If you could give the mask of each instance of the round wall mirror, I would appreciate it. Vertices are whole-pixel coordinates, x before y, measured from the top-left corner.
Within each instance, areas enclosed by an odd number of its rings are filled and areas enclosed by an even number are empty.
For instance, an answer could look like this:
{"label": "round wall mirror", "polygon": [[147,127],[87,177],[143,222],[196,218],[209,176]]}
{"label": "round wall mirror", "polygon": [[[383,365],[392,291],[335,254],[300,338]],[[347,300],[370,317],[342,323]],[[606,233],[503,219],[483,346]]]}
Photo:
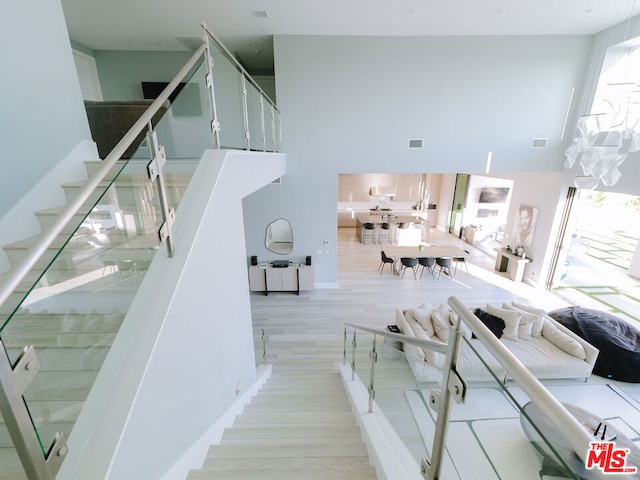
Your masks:
{"label": "round wall mirror", "polygon": [[285,255],[290,253],[293,248],[293,235],[291,227],[289,223],[286,219],[280,218],[269,224],[266,230],[265,246],[269,250],[275,253]]}

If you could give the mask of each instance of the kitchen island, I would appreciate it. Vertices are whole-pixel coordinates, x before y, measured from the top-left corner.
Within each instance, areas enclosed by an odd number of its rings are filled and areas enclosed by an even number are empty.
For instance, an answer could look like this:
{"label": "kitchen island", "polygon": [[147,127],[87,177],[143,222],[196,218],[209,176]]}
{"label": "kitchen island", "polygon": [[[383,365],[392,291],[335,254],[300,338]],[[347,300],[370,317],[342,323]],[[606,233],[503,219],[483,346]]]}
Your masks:
{"label": "kitchen island", "polygon": [[[417,245],[421,242],[428,242],[430,226],[429,222],[420,213],[416,212],[415,214],[407,215],[396,215],[387,213],[383,214],[357,215],[357,219],[356,232],[360,241],[364,244],[364,223],[370,223],[375,226],[374,243],[380,243],[378,239],[382,224],[387,222],[391,227],[391,238],[389,243],[397,243],[400,245]],[[401,224],[405,225],[407,228],[402,228]]]}

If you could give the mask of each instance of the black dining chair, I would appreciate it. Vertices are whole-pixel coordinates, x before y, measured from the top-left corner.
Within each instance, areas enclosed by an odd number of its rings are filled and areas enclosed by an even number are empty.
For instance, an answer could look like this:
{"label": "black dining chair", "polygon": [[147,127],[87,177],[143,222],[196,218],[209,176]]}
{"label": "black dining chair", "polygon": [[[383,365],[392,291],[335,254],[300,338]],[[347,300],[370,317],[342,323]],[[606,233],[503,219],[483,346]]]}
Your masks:
{"label": "black dining chair", "polygon": [[[455,265],[454,271],[454,275],[457,272],[458,264],[464,264],[465,269],[467,274],[468,274],[468,268],[466,262],[466,258],[464,257],[453,257],[453,261]],[[467,250],[463,251],[468,255],[471,253]]]}
{"label": "black dining chair", "polygon": [[450,257],[440,257],[436,259],[436,266],[438,266],[438,280],[444,269],[446,275],[452,278],[451,269],[453,266],[453,259]]}
{"label": "black dining chair", "polygon": [[378,242],[382,243],[383,238],[386,237],[390,245],[391,243],[392,245],[391,228],[391,224],[386,222],[381,224],[379,233]]}
{"label": "black dining chair", "polygon": [[432,274],[433,278],[435,278],[434,269],[435,269],[436,259],[433,257],[422,257],[418,259],[419,265],[422,266],[421,275],[420,273],[420,277],[421,279],[424,272],[425,268],[426,269]]}
{"label": "black dining chair", "polygon": [[367,222],[363,224],[362,237],[362,243],[365,244],[367,238],[371,238],[374,244],[375,242],[376,244],[376,230],[375,225],[376,224]]}
{"label": "black dining chair", "polygon": [[413,257],[402,257],[400,258],[401,266],[401,270],[402,274],[401,277],[402,279],[407,268],[411,268],[413,272],[414,276],[416,279],[416,275],[415,268],[418,264],[419,263],[417,258]]}
{"label": "black dining chair", "polygon": [[383,271],[386,264],[390,264],[391,266],[390,268],[392,272],[392,274],[394,273],[394,269],[395,259],[386,255],[384,251],[381,250],[381,262],[379,267],[378,268],[380,272],[380,276],[381,275]]}

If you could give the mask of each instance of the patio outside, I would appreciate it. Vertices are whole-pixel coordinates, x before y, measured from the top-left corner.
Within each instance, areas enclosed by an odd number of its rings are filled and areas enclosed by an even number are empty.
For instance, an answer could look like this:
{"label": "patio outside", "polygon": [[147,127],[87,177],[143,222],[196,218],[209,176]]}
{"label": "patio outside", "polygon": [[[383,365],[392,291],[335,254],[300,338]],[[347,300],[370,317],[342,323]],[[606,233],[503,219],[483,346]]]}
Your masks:
{"label": "patio outside", "polygon": [[560,282],[553,290],[557,294],[571,303],[579,306],[610,312],[621,318],[640,323],[640,279],[629,275],[628,270],[640,236],[640,197],[595,191],[583,192],[577,205],[575,216],[575,229]]}

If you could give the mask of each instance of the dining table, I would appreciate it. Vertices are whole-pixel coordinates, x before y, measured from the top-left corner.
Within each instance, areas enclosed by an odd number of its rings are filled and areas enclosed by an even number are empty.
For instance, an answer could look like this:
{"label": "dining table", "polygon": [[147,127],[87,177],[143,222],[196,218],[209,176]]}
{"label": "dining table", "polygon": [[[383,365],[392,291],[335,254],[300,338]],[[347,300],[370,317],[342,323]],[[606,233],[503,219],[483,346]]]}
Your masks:
{"label": "dining table", "polygon": [[443,257],[462,258],[466,258],[470,255],[465,250],[457,246],[449,245],[437,246],[439,245],[431,245],[423,246],[421,250],[418,246],[397,246],[392,245],[388,246],[384,246],[382,249],[388,257],[391,257],[397,259],[403,257],[424,258],[429,257],[438,258]]}

